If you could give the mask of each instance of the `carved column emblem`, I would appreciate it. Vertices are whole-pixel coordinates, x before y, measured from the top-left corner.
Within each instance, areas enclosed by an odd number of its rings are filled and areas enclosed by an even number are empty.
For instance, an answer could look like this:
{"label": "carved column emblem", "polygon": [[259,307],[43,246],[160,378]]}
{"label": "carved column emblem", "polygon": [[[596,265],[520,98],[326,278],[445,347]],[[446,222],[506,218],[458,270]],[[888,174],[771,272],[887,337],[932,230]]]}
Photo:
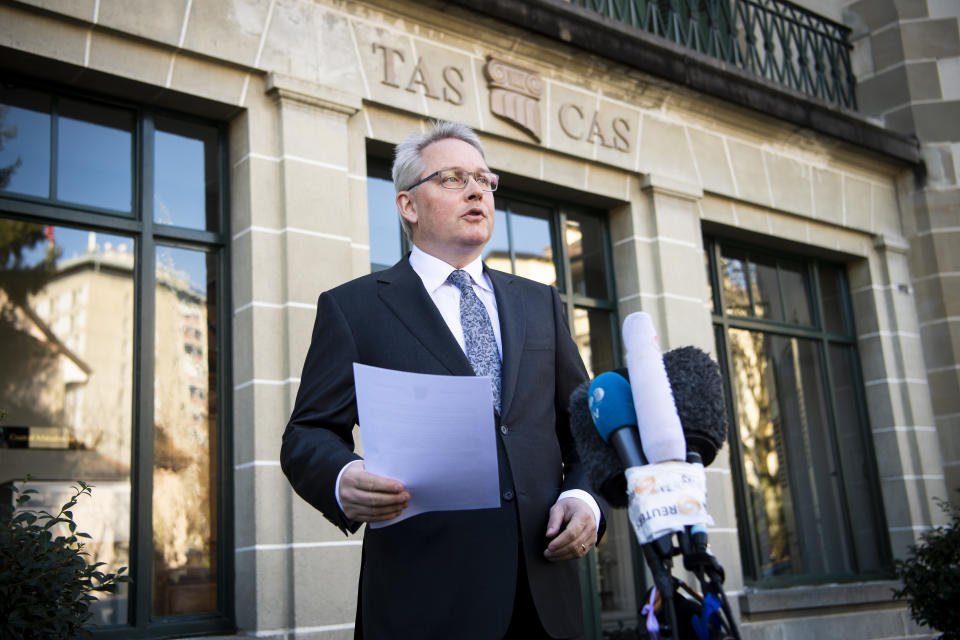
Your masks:
{"label": "carved column emblem", "polygon": [[492,113],[518,126],[537,141],[541,141],[540,97],[543,90],[543,81],[539,74],[516,66],[505,61],[490,57],[484,68],[490,94],[490,108]]}

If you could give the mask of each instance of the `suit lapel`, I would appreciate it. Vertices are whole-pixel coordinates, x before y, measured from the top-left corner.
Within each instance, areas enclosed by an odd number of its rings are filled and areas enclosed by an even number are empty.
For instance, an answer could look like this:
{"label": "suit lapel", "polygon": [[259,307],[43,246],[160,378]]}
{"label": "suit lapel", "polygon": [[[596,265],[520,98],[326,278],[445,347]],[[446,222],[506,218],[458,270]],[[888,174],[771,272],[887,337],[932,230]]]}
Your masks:
{"label": "suit lapel", "polygon": [[503,353],[502,364],[502,415],[506,415],[515,392],[519,372],[519,368],[525,337],[525,326],[526,310],[522,295],[515,283],[515,277],[506,273],[490,269],[485,266],[485,271],[491,279],[496,297],[501,331],[501,337]]}
{"label": "suit lapel", "polygon": [[408,257],[405,256],[394,266],[379,273],[376,278],[381,285],[379,296],[384,303],[410,331],[426,350],[433,354],[452,375],[473,376],[474,372],[466,356],[447,326],[440,313],[426,291],[420,278],[409,264]]}

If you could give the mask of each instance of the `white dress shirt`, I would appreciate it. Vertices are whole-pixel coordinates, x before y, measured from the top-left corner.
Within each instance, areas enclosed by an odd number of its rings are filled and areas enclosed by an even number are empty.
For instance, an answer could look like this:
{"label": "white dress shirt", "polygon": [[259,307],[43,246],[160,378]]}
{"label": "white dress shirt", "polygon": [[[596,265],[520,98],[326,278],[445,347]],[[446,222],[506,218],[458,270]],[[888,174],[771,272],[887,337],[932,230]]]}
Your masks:
{"label": "white dress shirt", "polygon": [[[467,353],[460,318],[460,289],[446,280],[455,268],[443,261],[423,251],[414,244],[409,257],[410,265],[421,279],[428,294],[437,307],[440,313],[462,350]],[[501,359],[503,352],[499,318],[495,296],[491,281],[483,269],[482,257],[478,257],[463,268],[472,278],[474,291],[486,309],[491,321]],[[561,492],[556,502],[569,498],[578,498],[587,503],[592,509],[598,530],[600,521],[600,510],[594,498],[588,492],[578,489]],[[335,494],[338,504],[342,510],[339,491],[341,477],[348,466],[359,461],[353,461],[342,468],[336,479]]]}

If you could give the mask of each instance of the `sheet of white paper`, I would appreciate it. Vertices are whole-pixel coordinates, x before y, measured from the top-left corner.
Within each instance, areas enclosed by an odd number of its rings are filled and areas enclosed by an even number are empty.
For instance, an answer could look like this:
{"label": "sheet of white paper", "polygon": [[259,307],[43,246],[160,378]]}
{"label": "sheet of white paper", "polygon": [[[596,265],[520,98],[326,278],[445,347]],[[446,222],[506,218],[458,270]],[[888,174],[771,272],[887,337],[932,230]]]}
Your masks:
{"label": "sheet of white paper", "polygon": [[495,429],[489,377],[414,374],[353,363],[359,418],[366,470],[373,474],[401,481],[410,493],[410,504],[398,518],[369,525],[374,528],[385,526],[427,511],[497,508],[500,504]]}

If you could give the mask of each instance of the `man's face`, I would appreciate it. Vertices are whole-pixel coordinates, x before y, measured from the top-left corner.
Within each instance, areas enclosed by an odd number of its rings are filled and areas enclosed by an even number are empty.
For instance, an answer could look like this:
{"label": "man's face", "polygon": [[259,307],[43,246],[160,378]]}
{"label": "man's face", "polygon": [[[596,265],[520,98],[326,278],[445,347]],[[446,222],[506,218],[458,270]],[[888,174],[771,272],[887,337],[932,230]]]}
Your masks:
{"label": "man's face", "polygon": [[[461,267],[477,258],[492,234],[494,223],[494,201],[492,192],[484,192],[473,178],[469,179],[466,187],[461,190],[446,189],[434,178],[409,191],[401,191],[397,197],[397,204],[403,216],[412,225],[414,242],[420,249],[457,267]],[[454,168],[470,171],[489,171],[479,151],[469,144],[459,139],[444,139],[432,143],[422,150],[421,155],[425,168],[422,178],[438,170]]]}

